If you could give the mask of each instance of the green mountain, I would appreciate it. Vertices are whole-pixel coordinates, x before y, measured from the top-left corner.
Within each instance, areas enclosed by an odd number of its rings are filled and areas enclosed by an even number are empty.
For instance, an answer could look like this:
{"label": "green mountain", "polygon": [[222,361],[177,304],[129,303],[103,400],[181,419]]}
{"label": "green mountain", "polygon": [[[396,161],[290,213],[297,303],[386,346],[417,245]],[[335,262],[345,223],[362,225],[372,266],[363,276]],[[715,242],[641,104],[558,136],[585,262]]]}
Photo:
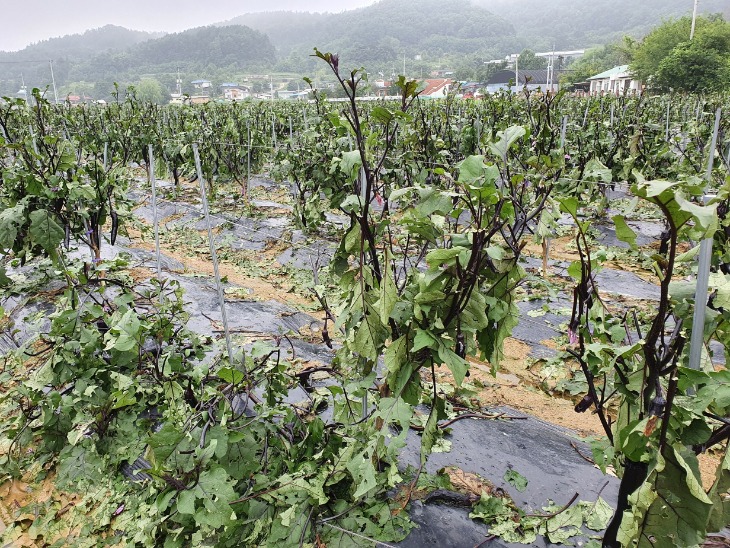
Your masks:
{"label": "green mountain", "polygon": [[[202,27],[143,41],[130,46],[116,48],[93,56],[75,57],[54,57],[54,73],[61,95],[86,93],[95,98],[108,98],[116,82],[123,89],[145,77],[152,77],[159,81],[170,91],[175,90],[175,81],[179,69],[186,86],[191,79],[204,78],[211,79],[221,73],[225,74],[238,71],[263,70],[275,64],[275,51],[267,36],[250,28],[236,25],[224,27]],[[19,63],[13,65],[0,65],[0,71],[7,71],[9,66],[17,74],[22,73],[28,87],[45,88],[51,84],[50,71],[47,62],[32,70],[39,65]],[[0,95],[11,95],[18,91],[20,77],[4,76],[0,73]]]}
{"label": "green mountain", "polygon": [[[615,41],[626,33],[639,38],[663,20],[692,13],[692,0],[457,0],[382,0],[370,6],[337,14],[278,12],[247,14],[215,26],[203,27],[161,37],[113,26],[40,42],[17,52],[0,52],[0,95],[14,95],[21,86],[21,76],[28,87],[50,88],[51,78],[49,59],[53,59],[53,68],[60,96],[86,93],[96,98],[108,98],[115,82],[123,88],[144,78],[154,78],[170,92],[174,91],[179,70],[184,92],[192,92],[189,82],[201,77],[219,82],[240,79],[251,73],[290,72],[322,79],[328,77],[325,65],[311,56],[314,47],[340,54],[342,69],[364,66],[372,76],[381,73],[386,78],[404,71],[409,77],[426,75],[434,68],[451,68],[460,79],[484,78],[485,60],[499,58],[526,48],[538,51],[583,48]],[[721,13],[730,18],[730,0],[701,0],[701,13]]]}
{"label": "green mountain", "polygon": [[297,14],[282,12],[243,15],[227,23],[245,24],[268,34],[277,49],[281,68],[287,70],[311,70],[321,65],[308,57],[315,46],[321,50],[340,53],[341,67],[365,66],[371,73],[383,72],[389,76],[393,70],[401,73],[404,54],[408,71],[451,62],[466,56],[482,59],[507,52],[517,45],[516,33],[512,25],[483,8],[464,0],[382,0],[374,5],[337,14]]}
{"label": "green mountain", "polygon": [[[529,49],[547,51],[554,46],[558,49],[582,48],[616,41],[627,34],[640,39],[665,19],[691,15],[694,3],[690,0],[591,0],[472,0],[477,4],[510,22],[514,27],[522,44]],[[701,0],[699,4],[699,14],[721,13],[730,20],[730,0]]]}
{"label": "green mountain", "polygon": [[64,82],[69,68],[103,52],[119,51],[159,36],[158,34],[136,31],[113,25],[108,25],[103,27],[87,31],[83,33],[45,40],[28,46],[22,50],[15,52],[0,52],[0,94],[13,94],[18,91],[23,81],[30,87],[44,87],[51,83],[50,60],[54,61],[53,69],[57,82]]}

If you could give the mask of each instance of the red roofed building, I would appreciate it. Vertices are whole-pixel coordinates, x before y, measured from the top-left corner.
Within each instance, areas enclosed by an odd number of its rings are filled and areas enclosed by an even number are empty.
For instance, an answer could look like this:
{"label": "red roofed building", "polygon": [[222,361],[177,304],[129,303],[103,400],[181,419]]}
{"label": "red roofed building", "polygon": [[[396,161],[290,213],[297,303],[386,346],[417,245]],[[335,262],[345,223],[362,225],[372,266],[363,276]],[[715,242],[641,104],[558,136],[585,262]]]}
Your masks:
{"label": "red roofed building", "polygon": [[445,98],[455,83],[454,80],[448,79],[427,79],[422,82],[426,86],[420,96],[426,98]]}

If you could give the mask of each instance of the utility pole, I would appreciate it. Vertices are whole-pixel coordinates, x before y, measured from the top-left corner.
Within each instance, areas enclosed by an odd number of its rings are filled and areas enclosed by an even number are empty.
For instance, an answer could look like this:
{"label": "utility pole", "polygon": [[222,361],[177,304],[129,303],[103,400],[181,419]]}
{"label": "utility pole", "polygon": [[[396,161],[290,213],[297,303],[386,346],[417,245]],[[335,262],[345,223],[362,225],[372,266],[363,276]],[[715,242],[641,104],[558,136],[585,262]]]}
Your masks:
{"label": "utility pole", "polygon": [[694,7],[692,21],[691,29],[690,40],[693,40],[694,34],[695,34],[696,22],[699,0],[694,0]]}

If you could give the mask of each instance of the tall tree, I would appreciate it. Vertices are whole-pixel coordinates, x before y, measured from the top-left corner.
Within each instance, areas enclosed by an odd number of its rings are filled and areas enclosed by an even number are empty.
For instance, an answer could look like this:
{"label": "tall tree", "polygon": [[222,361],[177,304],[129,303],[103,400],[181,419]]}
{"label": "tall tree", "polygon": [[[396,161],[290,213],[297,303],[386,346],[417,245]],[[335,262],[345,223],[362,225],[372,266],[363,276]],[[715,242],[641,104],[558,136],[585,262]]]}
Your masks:
{"label": "tall tree", "polygon": [[524,49],[519,56],[519,68],[524,69],[539,69],[546,68],[547,64],[547,60],[541,58],[536,55],[535,52],[529,49]]}
{"label": "tall tree", "polygon": [[720,16],[698,17],[694,40],[690,41],[691,21],[690,17],[667,21],[648,34],[640,44],[635,53],[631,68],[638,78],[659,89],[673,89],[687,91],[698,91],[718,89],[730,82],[728,74],[730,53],[730,25]]}
{"label": "tall tree", "polygon": [[159,104],[165,102],[169,99],[169,95],[165,89],[159,81],[153,78],[143,78],[135,88],[136,96],[141,100]]}

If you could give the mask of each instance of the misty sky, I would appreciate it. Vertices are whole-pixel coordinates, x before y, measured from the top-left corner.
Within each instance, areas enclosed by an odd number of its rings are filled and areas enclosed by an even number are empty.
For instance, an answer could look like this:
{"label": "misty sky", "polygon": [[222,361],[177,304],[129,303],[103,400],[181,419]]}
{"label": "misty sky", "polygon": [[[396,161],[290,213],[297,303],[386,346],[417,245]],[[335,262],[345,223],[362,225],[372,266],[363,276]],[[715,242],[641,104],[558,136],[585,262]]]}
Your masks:
{"label": "misty sky", "polygon": [[53,37],[77,33],[109,24],[113,24],[137,30],[174,32],[222,21],[249,12],[285,10],[300,11],[325,11],[336,12],[373,4],[376,0],[123,0],[115,2],[106,2],[99,0],[37,0],[33,2],[14,2],[2,0],[0,11],[4,22],[0,31],[0,50],[11,51],[18,50],[34,42]]}

